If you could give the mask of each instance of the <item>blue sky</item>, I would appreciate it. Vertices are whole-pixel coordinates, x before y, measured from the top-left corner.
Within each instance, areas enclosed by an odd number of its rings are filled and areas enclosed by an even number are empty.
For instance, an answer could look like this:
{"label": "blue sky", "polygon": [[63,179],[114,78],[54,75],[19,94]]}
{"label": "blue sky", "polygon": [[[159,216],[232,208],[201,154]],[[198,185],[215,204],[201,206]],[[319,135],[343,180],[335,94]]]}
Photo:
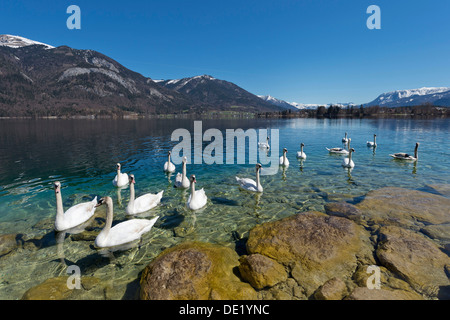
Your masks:
{"label": "blue sky", "polygon": [[[132,70],[154,79],[171,79],[206,74],[233,82],[254,94],[268,94],[281,99],[303,103],[369,102],[382,93],[399,89],[410,89],[428,86],[450,86],[450,1],[446,0],[299,0],[295,1],[237,0],[170,0],[120,1],[51,0],[29,1],[0,1],[0,34],[18,35],[55,46],[64,45],[79,49],[93,49],[109,56]],[[70,30],[66,27],[67,7],[74,4],[81,8],[81,30]],[[381,10],[381,30],[369,30],[366,26],[368,5],[377,4]]]}

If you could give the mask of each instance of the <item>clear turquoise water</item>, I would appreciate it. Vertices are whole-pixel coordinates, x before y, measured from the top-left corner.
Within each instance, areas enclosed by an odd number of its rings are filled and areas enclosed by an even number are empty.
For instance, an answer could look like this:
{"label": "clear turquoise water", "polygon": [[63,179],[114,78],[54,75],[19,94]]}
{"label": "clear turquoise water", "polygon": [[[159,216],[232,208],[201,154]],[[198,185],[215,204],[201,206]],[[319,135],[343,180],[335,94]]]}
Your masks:
{"label": "clear turquoise water", "polygon": [[[27,245],[11,254],[0,258],[0,299],[19,299],[27,289],[51,277],[66,274],[63,262],[80,266],[82,275],[92,275],[109,282],[113,273],[117,297],[123,295],[128,285],[138,277],[140,271],[163,249],[187,240],[199,240],[222,244],[241,250],[239,239],[254,225],[309,210],[323,211],[323,205],[330,201],[351,201],[365,195],[368,191],[387,186],[398,186],[420,190],[432,184],[450,183],[450,151],[449,135],[450,121],[445,119],[425,120],[395,119],[356,120],[304,119],[280,120],[251,119],[247,120],[203,120],[203,129],[216,128],[223,132],[227,129],[279,129],[281,149],[288,148],[289,168],[260,179],[265,191],[262,195],[251,194],[238,188],[235,179],[236,175],[254,178],[254,164],[222,165],[188,164],[187,173],[196,175],[198,188],[204,188],[209,199],[206,208],[192,213],[185,206],[190,191],[173,189],[174,175],[166,175],[162,169],[168,153],[177,142],[171,142],[171,133],[178,128],[185,128],[193,133],[193,120],[0,120],[0,234],[18,233],[27,243],[38,243],[35,247]],[[159,215],[160,219],[150,233],[145,235],[139,248],[114,253],[114,263],[95,249],[92,241],[76,241],[67,235],[63,243],[58,245],[52,228],[55,215],[55,199],[52,183],[58,180],[62,183],[63,202],[65,207],[100,196],[110,195],[115,203],[115,222],[126,220],[125,208],[129,195],[129,188],[118,191],[112,186],[117,161],[122,164],[123,172],[135,174],[137,195],[165,190],[161,205],[147,213],[143,218]],[[352,146],[356,151],[353,157],[356,166],[350,172],[341,166],[343,156],[330,155],[324,147],[342,147],[341,139],[346,131],[352,139]],[[404,152],[413,154],[415,142],[420,142],[418,163],[400,162],[389,157],[389,153]],[[300,161],[295,158],[301,142],[305,143],[306,160]],[[372,141],[376,132],[378,146],[375,152],[366,146],[366,141]],[[99,217],[104,217],[104,208],[98,208]]]}

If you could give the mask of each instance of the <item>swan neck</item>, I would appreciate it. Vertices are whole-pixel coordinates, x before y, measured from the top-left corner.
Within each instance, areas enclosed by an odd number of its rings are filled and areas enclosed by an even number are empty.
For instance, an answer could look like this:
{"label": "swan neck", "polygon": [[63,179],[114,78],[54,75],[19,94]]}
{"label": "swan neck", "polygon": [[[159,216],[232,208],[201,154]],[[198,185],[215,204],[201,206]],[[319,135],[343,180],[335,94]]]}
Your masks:
{"label": "swan neck", "polygon": [[414,154],[414,158],[418,159],[418,145],[416,145]]}
{"label": "swan neck", "polygon": [[349,153],[349,164],[351,162],[352,158],[352,150],[350,150]]}
{"label": "swan neck", "polygon": [[260,184],[260,179],[259,168],[256,172],[256,184],[258,189],[259,189],[261,185]]}
{"label": "swan neck", "polygon": [[132,181],[130,184],[130,200],[129,198],[128,208],[134,208],[135,192],[134,184]]}
{"label": "swan neck", "polygon": [[56,211],[57,217],[62,218],[64,214],[62,199],[61,192],[60,190],[57,194],[56,192],[56,207],[57,213]]}
{"label": "swan neck", "polygon": [[301,145],[301,152],[303,155],[303,145]]}
{"label": "swan neck", "polygon": [[183,162],[182,171],[182,178],[184,179],[186,176],[186,162]]}
{"label": "swan neck", "polygon": [[192,198],[193,200],[195,196],[195,182],[192,182],[191,185],[191,200],[192,202]]}
{"label": "swan neck", "polygon": [[112,201],[107,201],[109,202],[106,202],[107,209],[106,222],[104,227],[100,234],[104,235],[105,237],[108,235],[112,225],[113,219],[113,206]]}

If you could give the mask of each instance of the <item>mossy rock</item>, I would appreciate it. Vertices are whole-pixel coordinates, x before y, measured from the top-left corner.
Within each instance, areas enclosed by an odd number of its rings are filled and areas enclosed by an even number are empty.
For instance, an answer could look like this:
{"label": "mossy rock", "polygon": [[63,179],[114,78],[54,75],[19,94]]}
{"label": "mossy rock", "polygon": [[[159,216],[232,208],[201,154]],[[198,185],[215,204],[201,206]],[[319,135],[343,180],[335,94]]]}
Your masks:
{"label": "mossy rock", "polygon": [[140,283],[141,287],[140,298],[146,300],[251,300],[257,298],[256,292],[249,284],[242,281],[235,273],[239,264],[237,253],[230,248],[208,243],[196,242],[187,242],[165,250],[146,267],[142,274]]}
{"label": "mossy rock", "polygon": [[363,228],[347,218],[328,216],[319,212],[304,212],[276,221],[262,224],[255,227],[250,231],[247,243],[247,251],[251,254],[260,254],[270,258],[282,264],[291,270],[291,275],[305,290],[307,296],[311,296],[319,286],[323,285],[327,281],[335,277],[342,279],[350,278],[356,269],[359,262],[373,264],[373,248],[370,244],[369,235]]}

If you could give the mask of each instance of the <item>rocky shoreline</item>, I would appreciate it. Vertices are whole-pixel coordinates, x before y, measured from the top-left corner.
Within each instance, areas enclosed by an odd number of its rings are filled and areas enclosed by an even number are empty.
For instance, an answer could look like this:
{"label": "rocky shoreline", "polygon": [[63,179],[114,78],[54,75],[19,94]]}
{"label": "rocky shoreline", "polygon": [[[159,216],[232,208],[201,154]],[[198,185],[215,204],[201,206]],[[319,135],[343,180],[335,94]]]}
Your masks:
{"label": "rocky shoreline", "polygon": [[[255,226],[245,234],[244,241],[245,252],[221,245],[194,241],[184,242],[165,249],[148,264],[128,288],[133,292],[125,297],[111,292],[107,285],[94,277],[81,277],[82,290],[67,290],[67,277],[52,278],[24,292],[23,299],[121,299],[125,298],[157,300],[185,299],[192,300],[272,300],[389,300],[450,299],[450,204],[449,185],[429,186],[429,192],[390,187],[370,191],[360,203],[330,202],[325,206],[325,212],[309,211]],[[15,235],[2,235],[0,239],[0,252],[3,257],[28,244]],[[379,269],[380,289],[370,289],[367,284],[374,278],[370,266]]]}

